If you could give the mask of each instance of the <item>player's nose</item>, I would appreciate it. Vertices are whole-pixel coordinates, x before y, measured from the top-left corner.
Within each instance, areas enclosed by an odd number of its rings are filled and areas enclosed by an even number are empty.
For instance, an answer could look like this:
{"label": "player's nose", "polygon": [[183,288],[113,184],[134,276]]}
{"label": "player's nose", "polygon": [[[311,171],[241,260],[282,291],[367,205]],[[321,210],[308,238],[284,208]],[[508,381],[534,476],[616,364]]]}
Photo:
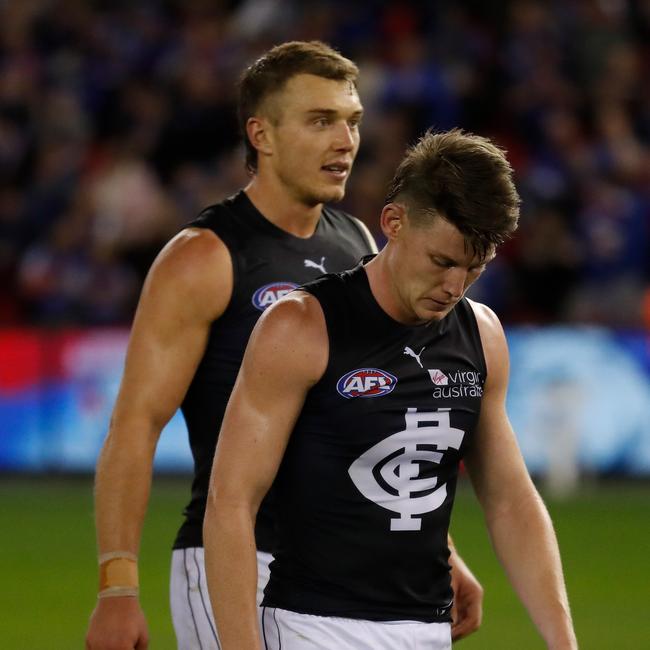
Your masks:
{"label": "player's nose", "polygon": [[356,133],[347,122],[341,122],[337,127],[335,137],[334,145],[337,150],[342,151],[353,151],[356,145],[357,140]]}
{"label": "player's nose", "polygon": [[467,277],[467,271],[460,267],[454,267],[447,270],[444,277],[443,285],[443,289],[452,299],[459,299],[462,295],[465,288]]}

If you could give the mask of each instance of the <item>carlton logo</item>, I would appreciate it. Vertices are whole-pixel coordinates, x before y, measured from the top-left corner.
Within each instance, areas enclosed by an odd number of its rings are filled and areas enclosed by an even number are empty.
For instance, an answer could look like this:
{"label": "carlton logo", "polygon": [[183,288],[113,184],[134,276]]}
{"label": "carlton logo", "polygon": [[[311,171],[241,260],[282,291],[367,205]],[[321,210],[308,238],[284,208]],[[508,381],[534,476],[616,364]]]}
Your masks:
{"label": "carlton logo", "polygon": [[256,290],[252,298],[252,302],[255,307],[260,310],[263,311],[283,297],[299,286],[297,284],[289,282],[277,282],[265,285]]}
{"label": "carlton logo", "polygon": [[393,391],[397,383],[397,378],[391,374],[379,369],[373,368],[365,368],[351,371],[340,378],[337,384],[337,391],[344,397],[348,399],[358,397],[377,397],[386,395]]}

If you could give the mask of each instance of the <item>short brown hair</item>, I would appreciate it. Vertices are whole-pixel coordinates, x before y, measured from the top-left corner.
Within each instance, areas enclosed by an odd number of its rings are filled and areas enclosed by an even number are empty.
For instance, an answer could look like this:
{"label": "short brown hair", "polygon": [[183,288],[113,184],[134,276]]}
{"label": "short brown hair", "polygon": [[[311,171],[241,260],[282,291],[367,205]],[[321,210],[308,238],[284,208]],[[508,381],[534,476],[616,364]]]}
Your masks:
{"label": "short brown hair", "polygon": [[246,132],[246,125],[249,118],[255,115],[266,98],[282,89],[288,80],[299,74],[310,74],[332,80],[348,81],[356,86],[359,70],[354,63],[323,42],[317,41],[290,41],[274,47],[268,51],[245,70],[239,81],[238,117],[246,149],[246,167],[253,174],[257,169],[257,152],[248,139]]}
{"label": "short brown hair", "polygon": [[457,128],[447,132],[434,133],[429,131],[413,146],[408,149],[391,182],[385,203],[403,201],[406,205],[409,217],[416,224],[430,223],[435,216],[441,216],[458,228],[480,258],[484,258],[515,231],[518,223],[520,200],[512,178],[513,170],[505,155],[505,151],[486,138],[468,133]]}

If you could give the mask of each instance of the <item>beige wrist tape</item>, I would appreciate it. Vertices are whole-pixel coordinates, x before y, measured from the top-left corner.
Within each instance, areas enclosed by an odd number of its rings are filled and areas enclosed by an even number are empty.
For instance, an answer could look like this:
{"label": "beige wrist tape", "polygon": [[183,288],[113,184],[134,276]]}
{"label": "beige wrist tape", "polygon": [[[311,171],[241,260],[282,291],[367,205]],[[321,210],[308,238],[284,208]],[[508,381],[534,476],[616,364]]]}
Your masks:
{"label": "beige wrist tape", "polygon": [[123,596],[138,596],[138,575],[137,558],[133,553],[116,551],[104,554],[99,557],[99,589],[98,594],[99,598]]}

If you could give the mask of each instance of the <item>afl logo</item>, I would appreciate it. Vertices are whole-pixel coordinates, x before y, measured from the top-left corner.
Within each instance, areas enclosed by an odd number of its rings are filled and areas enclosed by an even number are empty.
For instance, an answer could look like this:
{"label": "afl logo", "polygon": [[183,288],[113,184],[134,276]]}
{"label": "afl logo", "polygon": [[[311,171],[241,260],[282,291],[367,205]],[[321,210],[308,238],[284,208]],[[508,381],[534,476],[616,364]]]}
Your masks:
{"label": "afl logo", "polygon": [[344,397],[348,399],[358,397],[377,397],[386,395],[393,391],[397,383],[397,378],[391,374],[379,369],[373,368],[365,368],[351,371],[340,378],[337,384],[337,391]]}
{"label": "afl logo", "polygon": [[298,287],[297,284],[289,282],[275,282],[263,286],[256,290],[252,297],[252,303],[258,310],[262,311]]}

